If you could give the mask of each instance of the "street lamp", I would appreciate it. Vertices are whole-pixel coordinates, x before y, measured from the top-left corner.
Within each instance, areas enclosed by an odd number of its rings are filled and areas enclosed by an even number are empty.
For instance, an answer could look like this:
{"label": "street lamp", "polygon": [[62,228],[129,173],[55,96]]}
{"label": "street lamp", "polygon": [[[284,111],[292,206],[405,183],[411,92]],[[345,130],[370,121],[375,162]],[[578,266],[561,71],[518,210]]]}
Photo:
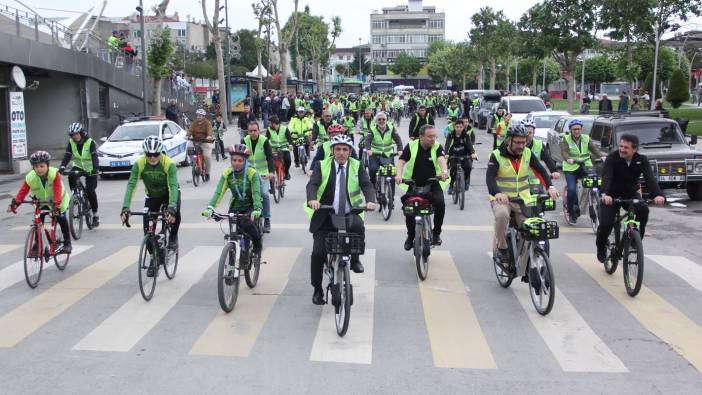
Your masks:
{"label": "street lamp", "polygon": [[585,54],[583,53],[582,57],[582,61],[581,80],[581,103],[585,102],[584,101],[584,96],[585,92],[584,89],[585,69]]}
{"label": "street lamp", "polygon": [[146,85],[147,61],[147,50],[145,42],[145,28],[143,6],[143,0],[139,0],[139,5],[136,9],[140,15],[141,42],[142,54],[142,68],[141,75],[142,77],[143,115],[146,116],[148,115],[148,109]]}
{"label": "street lamp", "polygon": [[359,80],[362,80],[362,51],[361,46],[362,38],[359,37],[358,55],[359,69],[358,76]]}

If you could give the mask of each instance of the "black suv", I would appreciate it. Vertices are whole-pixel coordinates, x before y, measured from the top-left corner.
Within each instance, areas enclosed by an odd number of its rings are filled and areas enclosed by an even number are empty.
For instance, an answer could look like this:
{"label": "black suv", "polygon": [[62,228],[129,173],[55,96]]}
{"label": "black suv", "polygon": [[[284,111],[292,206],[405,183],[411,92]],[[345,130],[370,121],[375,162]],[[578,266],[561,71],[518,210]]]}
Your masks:
{"label": "black suv", "polygon": [[605,152],[617,150],[620,136],[625,133],[636,135],[639,139],[639,145],[638,152],[648,157],[661,189],[686,189],[691,200],[702,200],[702,151],[696,150],[691,145],[697,144],[697,136],[692,136],[689,143],[685,134],[676,120],[664,118],[654,112],[650,114],[641,112],[643,114],[618,114],[607,117],[600,117],[595,120],[590,135],[591,139]]}

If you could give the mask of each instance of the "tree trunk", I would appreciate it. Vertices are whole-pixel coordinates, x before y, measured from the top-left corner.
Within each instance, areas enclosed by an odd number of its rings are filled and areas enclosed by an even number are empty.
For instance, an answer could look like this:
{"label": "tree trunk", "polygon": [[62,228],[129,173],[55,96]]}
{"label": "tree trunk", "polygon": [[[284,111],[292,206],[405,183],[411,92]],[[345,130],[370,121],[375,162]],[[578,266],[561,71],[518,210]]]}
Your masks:
{"label": "tree trunk", "polygon": [[538,75],[538,68],[537,63],[534,63],[533,67],[532,68],[532,91],[534,94],[538,93],[537,81]]}
{"label": "tree trunk", "polygon": [[575,86],[576,82],[574,75],[574,70],[568,70],[569,72],[568,74],[569,78],[567,78],[568,84],[567,83],[568,101],[567,110],[572,113],[574,108],[574,99],[576,87]]}
{"label": "tree trunk", "polygon": [[288,67],[288,50],[286,44],[280,43],[279,48],[279,53],[281,72],[280,81],[281,91],[283,94],[287,94],[287,89]]}
{"label": "tree trunk", "polygon": [[496,61],[493,57],[493,59],[490,59],[490,66],[491,64],[490,71],[490,90],[495,90],[496,76]]}
{"label": "tree trunk", "polygon": [[224,67],[223,55],[221,45],[221,38],[219,34],[215,33],[214,40],[215,49],[217,61],[217,70],[219,85],[219,93],[220,114],[222,115],[224,127],[228,126],[227,86],[225,82]]}
{"label": "tree trunk", "polygon": [[259,82],[258,83],[258,89],[259,95],[262,91],[263,87],[262,70],[261,71],[262,65],[261,66],[262,61],[262,57],[261,50],[257,50],[257,60],[258,66],[257,66]]}
{"label": "tree trunk", "polygon": [[[157,115],[155,116],[161,115],[161,102],[160,98],[161,94],[161,79],[152,79],[152,100],[151,115]],[[144,114],[146,116],[150,114]]]}

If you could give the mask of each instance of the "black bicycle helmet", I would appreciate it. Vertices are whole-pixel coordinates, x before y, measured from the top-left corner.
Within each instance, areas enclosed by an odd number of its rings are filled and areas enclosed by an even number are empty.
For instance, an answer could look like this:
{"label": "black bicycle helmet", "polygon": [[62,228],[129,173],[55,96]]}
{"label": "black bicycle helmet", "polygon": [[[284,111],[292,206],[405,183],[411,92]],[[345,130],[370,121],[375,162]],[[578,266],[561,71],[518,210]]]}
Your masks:
{"label": "black bicycle helmet", "polygon": [[519,124],[516,124],[509,127],[506,137],[508,138],[513,137],[527,137],[528,133],[528,131],[523,125]]}

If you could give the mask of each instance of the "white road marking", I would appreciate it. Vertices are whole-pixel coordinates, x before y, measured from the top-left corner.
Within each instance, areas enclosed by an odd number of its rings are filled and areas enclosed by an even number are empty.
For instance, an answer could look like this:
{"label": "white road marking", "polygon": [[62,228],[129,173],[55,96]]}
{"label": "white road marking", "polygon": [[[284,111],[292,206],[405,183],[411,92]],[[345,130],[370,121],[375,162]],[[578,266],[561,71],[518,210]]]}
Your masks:
{"label": "white road marking", "polygon": [[702,292],[702,267],[694,262],[684,257],[678,256],[648,255],[647,253],[646,257],[654,261],[686,282],[699,291]]}
{"label": "white road marking", "polygon": [[[21,281],[24,281],[24,261],[20,260],[1,270],[0,271],[0,292],[8,288]],[[70,272],[72,258],[93,247],[90,245],[73,245],[71,256],[66,270]],[[56,266],[53,263],[53,258],[48,263],[44,262],[43,271]],[[43,272],[41,276],[45,276]],[[39,286],[41,288],[41,282]]]}

